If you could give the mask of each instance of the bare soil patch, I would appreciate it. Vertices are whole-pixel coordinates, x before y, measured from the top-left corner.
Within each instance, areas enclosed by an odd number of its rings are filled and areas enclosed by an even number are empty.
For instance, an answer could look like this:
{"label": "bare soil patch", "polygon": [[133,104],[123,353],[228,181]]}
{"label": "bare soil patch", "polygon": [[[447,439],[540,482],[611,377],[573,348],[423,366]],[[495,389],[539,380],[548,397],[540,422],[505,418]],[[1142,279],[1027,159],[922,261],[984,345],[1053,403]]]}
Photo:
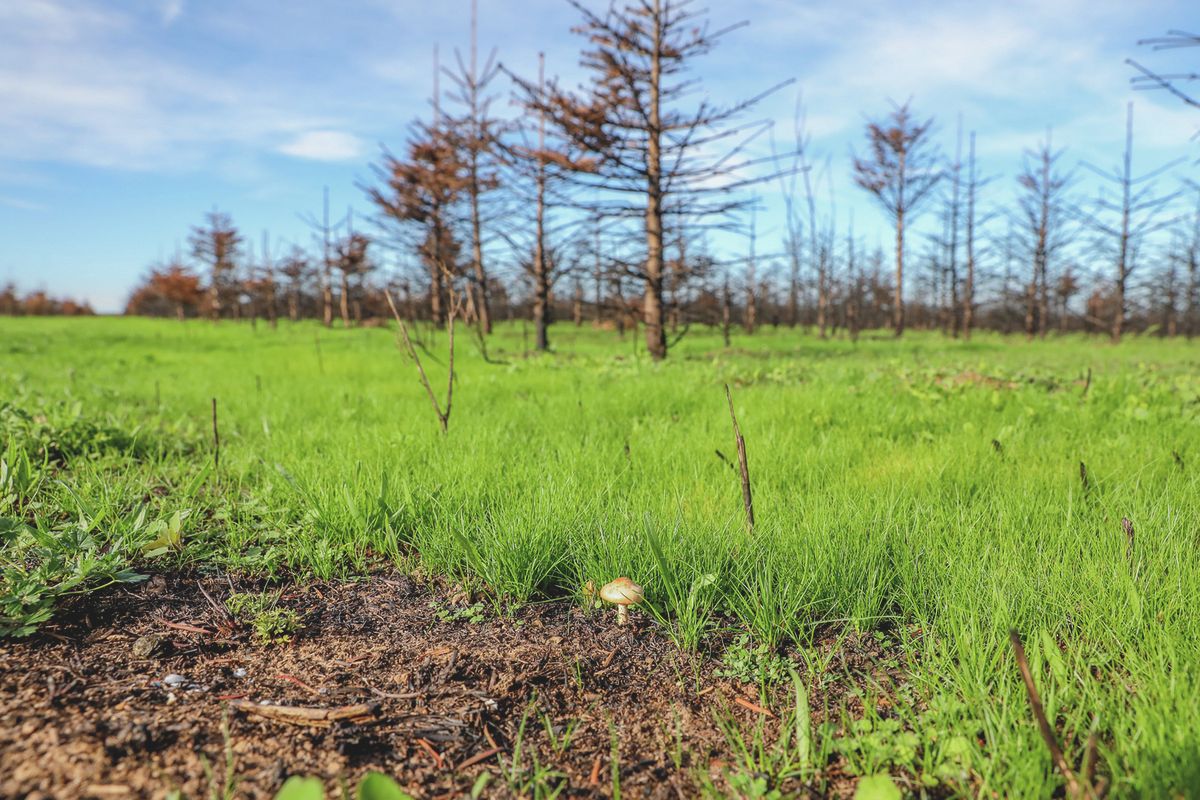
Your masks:
{"label": "bare soil patch", "polygon": [[[237,797],[269,798],[289,774],[320,776],[330,791],[370,770],[386,772],[419,798],[463,797],[484,770],[494,775],[482,797],[518,796],[503,775],[520,740],[526,770],[536,754],[539,763],[561,773],[568,786],[561,797],[610,797],[615,743],[621,790],[626,797],[675,798],[696,796],[698,771],[718,775],[732,757],[714,712],[727,710],[748,729],[761,718],[757,689],[714,674],[717,656],[683,654],[640,614],[618,627],[611,609],[591,614],[567,602],[526,605],[500,617],[489,609],[474,621],[454,613],[470,607],[446,587],[431,587],[404,576],[380,576],[357,582],[286,587],[281,605],[301,612],[304,626],[289,644],[263,646],[252,642],[252,632],[225,619],[219,605],[235,585],[226,578],[157,575],[144,585],[111,589],[80,600],[34,637],[0,644],[0,797],[161,797],[175,787],[191,798],[208,797],[230,769],[237,777]],[[832,662],[847,677],[812,699],[814,722],[848,702],[855,684],[900,678],[880,665],[890,656],[874,638],[831,634],[817,646],[839,650]],[[822,791],[829,796],[848,796],[855,784],[834,759],[823,770]],[[244,706],[264,703],[309,711],[253,712]],[[778,713],[789,692],[783,688],[764,705]],[[569,746],[557,749],[552,740],[573,729]],[[297,713],[326,719],[290,720]]]}

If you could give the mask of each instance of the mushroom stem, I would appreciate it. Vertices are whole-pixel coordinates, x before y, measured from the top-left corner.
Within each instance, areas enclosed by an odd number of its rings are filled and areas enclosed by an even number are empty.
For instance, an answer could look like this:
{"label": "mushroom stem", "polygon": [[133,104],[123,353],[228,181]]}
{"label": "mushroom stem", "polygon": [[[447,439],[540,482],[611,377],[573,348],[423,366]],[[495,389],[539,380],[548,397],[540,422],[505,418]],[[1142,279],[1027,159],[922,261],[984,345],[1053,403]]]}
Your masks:
{"label": "mushroom stem", "polygon": [[627,623],[628,613],[628,607],[625,605],[618,605],[617,610],[617,625],[623,625]]}

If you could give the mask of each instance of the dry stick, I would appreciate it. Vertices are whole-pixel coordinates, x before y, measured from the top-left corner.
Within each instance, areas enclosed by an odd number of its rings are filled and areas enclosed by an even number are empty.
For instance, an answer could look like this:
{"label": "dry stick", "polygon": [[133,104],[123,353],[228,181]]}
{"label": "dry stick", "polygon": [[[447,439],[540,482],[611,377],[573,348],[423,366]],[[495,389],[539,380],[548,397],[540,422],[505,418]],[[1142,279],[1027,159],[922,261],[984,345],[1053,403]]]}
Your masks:
{"label": "dry stick", "polygon": [[755,524],[750,479],[745,441],[741,433],[736,417],[729,387],[725,384],[725,391],[737,447],[743,499],[749,532],[753,532]]}
{"label": "dry stick", "polygon": [[378,703],[364,703],[332,708],[314,708],[274,705],[260,704],[245,700],[239,700],[230,704],[234,709],[257,715],[280,722],[315,727],[329,727],[335,722],[363,722],[374,716],[378,709]]}
{"label": "dry stick", "polygon": [[426,391],[443,433],[448,432],[448,421],[451,407],[453,384],[453,334],[454,330],[453,317],[455,310],[453,306],[448,320],[450,354],[449,359],[449,384],[446,411],[443,412],[418,355],[408,333],[407,327],[400,316],[389,291],[385,289],[385,297],[394,316],[399,326],[407,352],[416,364],[421,381]]}
{"label": "dry stick", "polygon": [[1093,796],[1090,787],[1085,794],[1074,773],[1071,769],[1059,745],[1055,734],[1047,719],[1043,706],[1032,677],[1020,636],[1015,629],[1010,631],[1010,638],[1014,653],[1039,730],[1056,766],[1066,780],[1068,797]]}
{"label": "dry stick", "polygon": [[220,441],[218,423],[217,398],[213,397],[211,402],[212,416],[212,426],[214,445],[214,471],[219,469],[220,451]]}
{"label": "dry stick", "polygon": [[1092,380],[1092,370],[1090,366],[1087,371],[1085,382],[1081,396],[1082,397],[1086,397],[1090,388]]}

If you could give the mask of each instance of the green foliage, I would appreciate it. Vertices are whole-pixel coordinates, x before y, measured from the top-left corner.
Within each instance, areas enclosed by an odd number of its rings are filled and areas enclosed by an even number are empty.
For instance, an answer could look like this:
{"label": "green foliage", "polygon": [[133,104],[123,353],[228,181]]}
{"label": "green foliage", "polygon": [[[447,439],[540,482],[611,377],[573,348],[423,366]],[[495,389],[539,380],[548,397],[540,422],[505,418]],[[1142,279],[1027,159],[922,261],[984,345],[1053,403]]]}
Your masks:
{"label": "green foliage", "polygon": [[[443,437],[410,366],[394,353],[393,331],[281,324],[277,330],[161,321],[0,319],[0,497],[0,587],[9,631],[27,632],[67,592],[87,591],[144,565],[240,571],[269,579],[342,579],[396,566],[477,584],[498,604],[552,598],[624,574],[646,586],[647,602],[633,613],[654,618],[685,648],[703,650],[715,625],[733,625],[776,653],[785,645],[801,655],[814,692],[842,679],[847,660],[810,646],[816,634],[913,629],[911,642],[880,641],[869,655],[911,689],[887,692],[897,732],[847,729],[846,757],[902,775],[949,794],[1036,797],[1061,793],[1062,782],[1045,755],[1009,651],[1008,629],[1020,630],[1047,709],[1074,764],[1094,724],[1101,743],[1099,772],[1111,779],[1113,796],[1174,797],[1200,784],[1200,750],[1188,722],[1200,717],[1200,555],[1194,521],[1200,518],[1200,382],[1194,344],[1134,336],[1116,347],[1073,336],[1029,343],[982,332],[967,343],[917,331],[900,341],[866,332],[857,343],[767,327],[725,349],[719,334],[694,326],[665,363],[653,363],[609,332],[567,327],[555,336],[557,354],[526,360],[519,326],[499,325],[488,346],[496,366],[465,345],[458,351],[454,422]],[[732,453],[723,383],[730,383],[748,450],[758,526],[745,531],[738,478],[713,452]],[[221,401],[221,466],[212,469],[209,409],[214,395]],[[1125,516],[1137,527],[1132,548],[1120,524]],[[428,362],[432,382],[445,380],[444,364]],[[920,743],[911,760],[901,732]]]}
{"label": "green foliage", "polygon": [[764,686],[773,685],[786,678],[792,665],[788,659],[775,652],[767,644],[756,644],[749,634],[740,634],[733,643],[727,647],[722,656],[722,665],[714,673],[720,676],[729,677],[744,683],[757,683]]}
{"label": "green foliage", "polygon": [[806,688],[794,670],[788,669],[793,689],[794,700],[772,731],[765,716],[759,716],[748,733],[730,712],[718,713],[716,719],[733,756],[733,763],[724,772],[728,792],[716,786],[707,775],[700,775],[700,786],[707,796],[716,797],[728,794],[748,800],[782,800],[788,781],[809,781],[815,776],[817,765],[826,762],[828,741],[824,736],[815,738]]}
{"label": "green foliage", "polygon": [[903,796],[900,790],[889,775],[872,775],[860,779],[855,791],[854,800],[900,800]]}
{"label": "green foliage", "polygon": [[462,622],[473,625],[482,623],[486,618],[486,605],[480,602],[466,606],[456,607],[442,605],[436,602],[431,604],[435,616],[440,622],[452,624]]}
{"label": "green foliage", "polygon": [[20,520],[12,517],[0,517],[0,636],[26,636],[34,632],[38,625],[50,619],[62,598],[91,591],[116,583],[131,583],[146,578],[125,566],[128,554],[118,548],[106,548],[103,539],[82,522],[49,530],[30,527]]}
{"label": "green foliage", "polygon": [[[392,778],[377,772],[369,772],[361,779],[353,795],[355,800],[413,800],[412,796],[403,790]],[[325,795],[323,783],[315,778],[307,778],[299,776],[292,776],[286,780],[275,796],[273,800],[324,800]]]}
{"label": "green foliage", "polygon": [[289,642],[301,626],[301,619],[296,611],[279,606],[281,592],[243,593],[239,592],[230,595],[225,604],[232,615],[240,621],[251,626],[255,632],[255,640],[261,645],[279,644]]}
{"label": "green foliage", "polygon": [[324,800],[324,785],[319,779],[299,776],[292,776],[286,780],[275,796],[275,800]]}

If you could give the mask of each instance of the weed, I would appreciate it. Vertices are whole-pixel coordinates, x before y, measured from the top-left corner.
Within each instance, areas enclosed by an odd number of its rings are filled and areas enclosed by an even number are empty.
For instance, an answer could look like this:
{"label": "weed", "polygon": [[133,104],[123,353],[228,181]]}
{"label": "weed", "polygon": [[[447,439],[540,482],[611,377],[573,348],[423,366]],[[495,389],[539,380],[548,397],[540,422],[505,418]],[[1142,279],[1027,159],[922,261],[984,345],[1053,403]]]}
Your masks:
{"label": "weed", "polygon": [[767,644],[756,644],[749,634],[740,634],[734,642],[726,648],[722,656],[722,665],[714,673],[720,676],[732,678],[745,683],[756,683],[764,687],[774,685],[786,678],[793,666],[789,659],[776,653]]}
{"label": "weed", "polygon": [[468,606],[456,607],[447,606],[435,601],[430,604],[438,621],[445,623],[464,623],[475,625],[482,623],[486,618],[486,607],[481,601]]}
{"label": "weed", "polygon": [[235,618],[253,628],[256,642],[263,645],[288,643],[301,628],[301,619],[298,613],[293,610],[279,606],[281,592],[245,593],[231,594],[226,601],[226,606]]}

